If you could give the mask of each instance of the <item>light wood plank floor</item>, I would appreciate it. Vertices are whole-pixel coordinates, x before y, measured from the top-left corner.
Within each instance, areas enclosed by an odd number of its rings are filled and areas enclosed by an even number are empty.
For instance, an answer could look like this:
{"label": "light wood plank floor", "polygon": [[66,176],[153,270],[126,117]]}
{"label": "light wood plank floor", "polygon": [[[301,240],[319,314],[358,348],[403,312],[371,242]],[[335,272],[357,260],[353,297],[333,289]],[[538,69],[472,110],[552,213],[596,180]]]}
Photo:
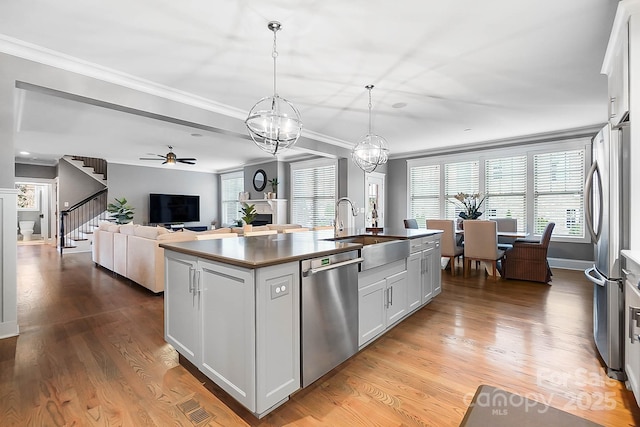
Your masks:
{"label": "light wood plank floor", "polygon": [[[259,421],[222,393],[213,394],[179,364],[177,354],[163,339],[163,298],[93,265],[88,254],[66,254],[62,258],[49,246],[19,246],[18,251],[18,314],[21,336],[0,341],[0,426],[191,426],[195,425],[236,426],[256,425],[283,426],[458,426],[478,385],[493,385],[531,398],[607,426],[634,426],[640,421],[640,412],[625,385],[604,376],[592,339],[592,289],[581,272],[555,270],[553,285],[487,279],[477,270],[468,279],[443,272],[443,294],[380,339],[311,386],[295,394],[290,401]],[[202,408],[203,417],[192,421],[187,416],[194,405]]]}

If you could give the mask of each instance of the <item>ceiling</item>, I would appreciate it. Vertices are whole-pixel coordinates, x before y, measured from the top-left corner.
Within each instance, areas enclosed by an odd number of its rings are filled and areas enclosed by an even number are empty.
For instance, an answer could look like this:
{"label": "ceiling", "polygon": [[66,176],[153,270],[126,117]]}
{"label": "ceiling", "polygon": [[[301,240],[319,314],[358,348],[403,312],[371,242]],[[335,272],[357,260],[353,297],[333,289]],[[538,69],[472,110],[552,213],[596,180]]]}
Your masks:
{"label": "ceiling", "polygon": [[[139,87],[160,87],[191,102],[197,99],[205,110],[216,104],[215,116],[224,116],[231,125],[222,127],[219,120],[181,121],[103,103],[90,102],[27,87],[18,90],[15,149],[18,160],[46,162],[66,154],[102,157],[111,162],[160,166],[158,162],[137,160],[150,154],[165,154],[171,144],[179,157],[198,157],[197,166],[182,166],[194,170],[221,171],[272,158],[253,145],[242,130],[244,116],[259,99],[273,93],[272,33],[267,29],[267,21],[279,20],[283,28],[278,34],[277,82],[279,95],[291,101],[301,112],[305,138],[348,149],[368,130],[368,95],[364,85],[373,84],[373,131],[387,138],[392,158],[484,142],[592,126],[607,121],[607,81],[600,71],[617,3],[612,0],[471,0],[441,1],[419,0],[383,1],[203,0],[172,1],[166,0],[114,0],[107,2],[23,0],[0,1],[0,41],[21,45],[24,50],[44,48],[54,56],[136,82]],[[279,158],[304,155],[314,151],[295,149]]]}

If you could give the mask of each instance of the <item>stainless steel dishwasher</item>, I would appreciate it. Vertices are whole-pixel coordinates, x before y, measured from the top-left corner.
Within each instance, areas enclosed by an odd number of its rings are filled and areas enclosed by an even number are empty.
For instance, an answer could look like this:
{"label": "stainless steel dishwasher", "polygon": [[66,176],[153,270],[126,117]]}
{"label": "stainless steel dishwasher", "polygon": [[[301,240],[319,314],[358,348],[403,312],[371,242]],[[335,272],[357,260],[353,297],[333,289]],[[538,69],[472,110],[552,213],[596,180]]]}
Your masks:
{"label": "stainless steel dishwasher", "polygon": [[302,386],[307,386],[347,359],[358,351],[358,263],[363,261],[356,250],[322,257],[301,261],[302,284],[301,289],[301,353]]}

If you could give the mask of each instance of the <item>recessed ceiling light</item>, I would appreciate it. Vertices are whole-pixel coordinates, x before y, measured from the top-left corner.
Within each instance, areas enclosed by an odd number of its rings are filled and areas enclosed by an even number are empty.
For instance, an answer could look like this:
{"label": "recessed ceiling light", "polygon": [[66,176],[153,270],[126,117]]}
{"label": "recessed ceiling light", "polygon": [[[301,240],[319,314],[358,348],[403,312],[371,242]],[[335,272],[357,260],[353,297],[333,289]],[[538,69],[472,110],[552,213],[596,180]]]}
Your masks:
{"label": "recessed ceiling light", "polygon": [[466,128],[465,127],[464,132],[468,132],[472,130],[471,128]]}
{"label": "recessed ceiling light", "polygon": [[393,103],[392,106],[394,108],[403,108],[407,106],[408,104],[404,102]]}
{"label": "recessed ceiling light", "polygon": [[199,133],[191,133],[191,136],[194,137],[202,137],[203,135]]}
{"label": "recessed ceiling light", "polygon": [[26,155],[24,156],[29,155],[30,155],[30,152],[24,151],[20,151],[20,155]]}

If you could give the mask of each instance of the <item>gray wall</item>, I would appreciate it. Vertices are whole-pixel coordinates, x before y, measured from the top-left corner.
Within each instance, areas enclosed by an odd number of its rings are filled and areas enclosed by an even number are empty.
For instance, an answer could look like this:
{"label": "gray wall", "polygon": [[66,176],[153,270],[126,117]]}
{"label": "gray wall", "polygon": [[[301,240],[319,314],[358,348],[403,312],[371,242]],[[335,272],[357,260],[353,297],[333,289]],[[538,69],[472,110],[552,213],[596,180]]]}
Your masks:
{"label": "gray wall", "polygon": [[59,205],[61,210],[64,210],[105,188],[106,184],[101,183],[87,175],[87,174],[69,163],[65,159],[60,159],[58,166],[58,179]]}
{"label": "gray wall", "polygon": [[15,178],[22,177],[45,179],[54,179],[57,175],[57,166],[49,166],[15,163]]}
{"label": "gray wall", "polygon": [[187,226],[210,226],[213,220],[219,221],[218,213],[219,187],[218,174],[199,172],[192,172],[167,168],[143,167],[109,163],[108,168],[109,186],[109,200],[124,197],[135,208],[134,215],[134,222],[138,224],[149,224],[149,193],[196,195],[200,196],[200,222],[186,223]]}
{"label": "gray wall", "polygon": [[[279,183],[277,198],[286,198],[284,191],[286,185],[284,184],[285,178],[278,174],[279,168],[278,161],[273,161],[264,163],[243,167],[244,176],[245,192],[250,192],[250,199],[264,199],[264,193],[271,192],[272,188],[268,181],[274,178],[278,178]],[[264,170],[266,175],[266,187],[260,192],[256,191],[253,185],[253,178],[256,171],[261,169]]]}

